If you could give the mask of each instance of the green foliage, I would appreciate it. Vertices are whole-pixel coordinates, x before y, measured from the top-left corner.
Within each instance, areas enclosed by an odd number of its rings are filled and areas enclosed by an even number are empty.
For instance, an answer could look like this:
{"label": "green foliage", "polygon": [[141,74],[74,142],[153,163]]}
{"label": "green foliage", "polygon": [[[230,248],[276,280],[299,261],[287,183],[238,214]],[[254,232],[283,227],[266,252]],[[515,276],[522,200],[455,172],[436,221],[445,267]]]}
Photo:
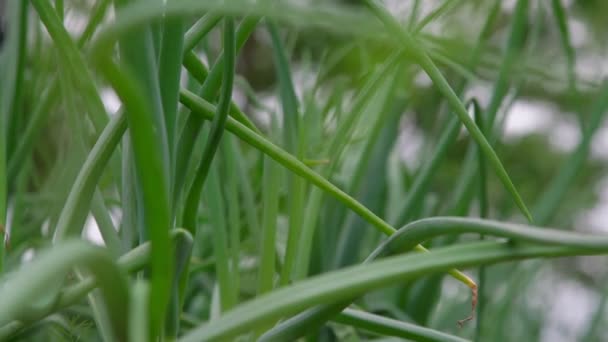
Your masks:
{"label": "green foliage", "polygon": [[[312,5],[294,1],[102,0],[95,2],[34,0],[6,2],[7,35],[0,52],[0,168],[0,239],[0,313],[0,340],[211,341],[221,340],[318,341],[402,338],[417,341],[509,340],[513,324],[522,339],[539,339],[545,316],[523,303],[538,271],[556,261],[526,260],[608,254],[608,236],[583,234],[576,217],[596,200],[594,189],[605,168],[601,161],[590,159],[593,139],[598,136],[608,105],[608,84],[580,75],[576,66],[580,55],[569,24],[575,9],[596,25],[588,3],[568,6],[557,0],[546,6],[540,1],[517,0],[512,10],[500,2],[459,1],[414,2],[405,15],[376,0],[319,2]],[[544,134],[534,133],[513,141],[502,135],[516,102],[531,98],[577,118],[581,138],[570,152],[552,149]],[[603,297],[581,336],[599,340],[607,298],[604,281],[586,281]],[[454,285],[472,299],[473,316],[466,316],[470,307],[444,289]],[[100,231],[99,247],[77,237],[90,233],[93,219]],[[489,90],[488,100],[467,96],[479,83]],[[87,24],[77,36],[68,18],[81,15]],[[110,113],[108,95],[118,98],[120,108]],[[562,272],[560,278],[581,281],[575,272]],[[420,146],[414,156],[403,157],[415,144]],[[553,51],[551,64],[542,49]]]}

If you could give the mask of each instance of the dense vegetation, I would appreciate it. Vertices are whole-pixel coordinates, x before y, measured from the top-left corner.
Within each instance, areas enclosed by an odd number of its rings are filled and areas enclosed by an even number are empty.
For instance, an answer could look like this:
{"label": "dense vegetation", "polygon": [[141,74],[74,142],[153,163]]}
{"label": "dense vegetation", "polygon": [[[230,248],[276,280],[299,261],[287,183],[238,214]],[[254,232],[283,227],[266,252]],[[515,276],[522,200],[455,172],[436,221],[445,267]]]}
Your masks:
{"label": "dense vegetation", "polygon": [[[608,86],[601,79],[601,65],[589,76],[579,67],[581,55],[599,55],[605,49],[601,1],[407,1],[362,1],[35,0],[2,2],[3,33],[0,60],[0,227],[5,243],[0,245],[0,340],[208,341],[227,340],[294,341],[351,341],[402,338],[415,341],[514,341],[546,339],[552,287],[545,279],[578,282],[602,298],[575,337],[585,341],[602,340],[606,297],[602,254],[608,254],[608,236],[586,232],[577,216],[597,200],[596,187],[605,169],[601,160],[589,158],[608,106]],[[561,121],[574,122],[579,137],[572,148],[555,149],[543,133],[507,140],[505,127],[517,104],[539,101]],[[573,20],[587,30],[584,44],[574,43]]]}

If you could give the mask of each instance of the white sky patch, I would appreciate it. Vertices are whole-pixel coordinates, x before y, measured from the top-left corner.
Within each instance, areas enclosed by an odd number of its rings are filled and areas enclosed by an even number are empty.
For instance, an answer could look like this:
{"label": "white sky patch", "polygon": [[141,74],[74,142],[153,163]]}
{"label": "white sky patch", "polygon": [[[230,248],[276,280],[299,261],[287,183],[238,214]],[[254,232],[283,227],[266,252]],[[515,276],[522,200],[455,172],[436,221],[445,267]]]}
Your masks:
{"label": "white sky patch", "polygon": [[593,53],[578,53],[575,66],[575,71],[579,78],[582,79],[599,82],[607,75],[608,65],[605,57],[599,54]]}
{"label": "white sky patch", "polygon": [[569,31],[570,35],[570,43],[574,49],[581,48],[590,40],[590,34],[584,22],[576,18],[570,17],[568,20]]}
{"label": "white sky patch", "polygon": [[[419,155],[422,149],[424,142],[424,135],[422,131],[406,119],[403,123],[396,143],[399,159],[405,163],[406,167],[410,170],[414,170],[421,164],[421,159]],[[406,115],[403,117],[412,117],[412,115]]]}
{"label": "white sky patch", "polygon": [[42,236],[49,236],[50,232],[50,220],[48,219],[46,220],[45,220],[41,226],[41,232]]}
{"label": "white sky patch", "polygon": [[602,160],[608,160],[608,123],[604,123],[594,136],[592,140],[591,149],[591,157]]}
{"label": "white sky patch", "polygon": [[547,132],[548,134],[549,143],[558,151],[567,153],[573,151],[578,144],[581,138],[581,132],[578,124],[572,117],[562,117],[554,123],[553,127]]}
{"label": "white sky patch", "polygon": [[235,87],[233,88],[232,97],[233,100],[238,107],[243,108],[247,103],[247,98],[245,92],[241,89],[235,84]]}
{"label": "white sky patch", "polygon": [[580,340],[589,322],[589,318],[593,315],[599,300],[598,294],[594,292],[574,281],[564,280],[566,278],[561,278],[557,285],[551,289],[551,305],[550,309],[547,313],[547,321],[541,332],[541,341],[546,342],[567,342]]}
{"label": "white sky patch", "polygon": [[98,226],[93,216],[90,213],[87,218],[83,232],[83,237],[87,240],[97,245],[104,246],[105,244],[101,234]]}
{"label": "white sky patch", "polygon": [[389,11],[400,20],[405,16],[409,15],[409,12],[413,5],[413,1],[393,0],[387,0],[384,4]]}
{"label": "white sky patch", "polygon": [[118,97],[112,88],[102,88],[100,96],[105,108],[108,113],[112,115],[118,111],[121,105],[121,103]]}
{"label": "white sky patch", "polygon": [[110,209],[110,217],[115,228],[118,230],[122,221],[122,209],[118,207],[112,207],[114,208]]}
{"label": "white sky patch", "polygon": [[[590,320],[596,309],[599,297],[597,293],[575,280],[569,279],[556,269],[559,263],[547,263],[543,262],[543,266],[536,271],[536,275],[530,286],[526,291],[526,302],[531,309],[542,313],[544,320],[540,335],[540,342],[566,342],[579,340],[585,332]],[[529,261],[537,263],[541,261]]]}
{"label": "white sky patch", "polygon": [[311,90],[314,86],[317,78],[318,70],[314,70],[308,63],[302,63],[291,67],[291,71],[294,88],[297,97],[302,104],[305,93]]}
{"label": "white sky patch", "polygon": [[429,76],[423,71],[419,71],[416,75],[414,81],[417,87],[426,88],[430,88],[433,84],[433,83]]}
{"label": "white sky patch", "polygon": [[77,11],[68,10],[65,14],[64,20],[64,24],[72,37],[79,37],[85,29],[88,23],[89,19],[88,17]]}
{"label": "white sky patch", "polygon": [[464,99],[467,100],[474,97],[482,108],[487,108],[491,99],[492,91],[492,87],[491,83],[487,82],[473,82],[467,89],[464,94]]}
{"label": "white sky patch", "polygon": [[[261,104],[266,108],[272,111],[272,114],[279,113],[280,105],[279,101],[276,95],[272,93],[268,94],[260,95],[259,99]],[[266,111],[256,110],[255,112],[256,118],[262,126],[266,127],[270,127],[271,123],[271,114]],[[282,115],[276,115],[277,124],[281,126],[282,120]]]}
{"label": "white sky patch", "polygon": [[608,234],[608,202],[601,201],[592,208],[580,214],[578,221],[582,223],[581,227],[584,227],[584,229],[593,233],[599,233]]}
{"label": "white sky patch", "polygon": [[21,257],[21,262],[23,263],[27,263],[34,259],[36,253],[34,248],[29,248],[25,250]]}
{"label": "white sky patch", "polygon": [[504,127],[504,136],[506,140],[516,139],[529,134],[536,133],[547,130],[556,119],[551,105],[545,102],[524,100],[517,100],[511,107],[509,112],[507,115]]}
{"label": "white sky patch", "polygon": [[595,206],[588,210],[581,212],[578,216],[575,224],[578,229],[589,233],[608,234],[608,177],[595,186],[595,190],[599,198]]}
{"label": "white sky patch", "polygon": [[502,10],[506,12],[513,12],[515,8],[516,2],[516,0],[503,0],[501,3]]}

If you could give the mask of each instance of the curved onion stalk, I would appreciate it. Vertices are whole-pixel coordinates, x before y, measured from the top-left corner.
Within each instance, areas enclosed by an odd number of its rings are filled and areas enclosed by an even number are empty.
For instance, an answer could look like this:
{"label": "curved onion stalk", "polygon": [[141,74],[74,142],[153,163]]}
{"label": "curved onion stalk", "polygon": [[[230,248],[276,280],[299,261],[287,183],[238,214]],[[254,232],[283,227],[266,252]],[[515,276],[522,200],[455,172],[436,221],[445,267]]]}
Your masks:
{"label": "curved onion stalk", "polygon": [[[283,141],[286,151],[294,155],[299,159],[303,160],[306,143],[306,135],[300,133],[301,127],[300,105],[295,90],[291,74],[288,55],[284,45],[280,38],[278,26],[274,22],[268,21],[267,27],[271,37],[275,68],[278,77],[279,93],[283,116]],[[304,198],[306,190],[305,183],[301,178],[288,175],[289,230],[284,260],[280,276],[280,286],[284,285],[291,281],[302,229]]]}
{"label": "curved onion stalk", "polygon": [[[224,52],[221,53],[216,62],[210,70],[203,64],[193,52],[189,52],[185,54],[183,63],[190,74],[202,84],[200,92],[201,98],[209,100],[215,97],[222,83],[223,73],[226,68],[224,61],[226,57]],[[190,160],[190,156],[192,152],[192,147],[202,128],[202,121],[195,115],[190,115],[186,120],[176,147],[177,151],[175,179],[174,191],[173,195],[176,200],[180,198],[183,190],[183,184]],[[229,56],[229,58],[235,57],[241,49],[257,25],[259,18],[246,17],[239,26],[236,33],[234,33],[235,45],[234,56]],[[229,115],[233,116],[236,120],[257,132],[255,125],[230,101],[230,106]]]}
{"label": "curved onion stalk", "polygon": [[365,2],[387,27],[392,33],[401,38],[402,42],[404,48],[408,49],[412,56],[428,75],[438,89],[443,95],[452,109],[477,143],[506,189],[510,194],[521,211],[528,221],[532,223],[532,217],[530,213],[493,148],[468,114],[467,110],[425,50],[422,45],[415,40],[409,33],[405,31],[391,14],[384,8],[377,4],[375,0],[366,0]]}
{"label": "curved onion stalk", "polygon": [[45,291],[49,284],[59,280],[75,267],[84,267],[94,275],[99,285],[107,311],[106,314],[112,328],[112,336],[118,341],[126,341],[127,339],[129,293],[126,278],[123,272],[115,263],[110,253],[99,247],[80,241],[67,241],[59,244],[49,250],[42,252],[40,256],[17,272],[11,275],[0,290],[0,299],[3,303],[0,309],[0,324],[6,324],[15,319],[19,320],[27,314],[26,309],[23,304],[31,301]]}
{"label": "curved onion stalk", "polygon": [[[75,284],[69,286],[61,290],[52,306],[38,311],[33,314],[28,312],[31,321],[39,320],[53,313],[74,305],[94,289],[100,285],[95,276],[89,276]],[[126,253],[115,262],[124,272],[130,273],[138,271],[148,264],[150,256],[150,242],[146,242],[138,246]],[[186,229],[176,228],[171,233],[171,238],[176,246],[176,250],[181,250],[185,251],[193,245],[193,238]],[[27,326],[26,321],[13,321],[1,327],[0,328],[0,340],[4,340],[9,338],[17,332]]]}
{"label": "curved onion stalk", "polygon": [[157,325],[164,319],[169,299],[171,280],[167,275],[172,269],[171,246],[168,239],[171,222],[169,203],[169,191],[163,161],[163,156],[159,155],[156,150],[149,147],[158,145],[157,134],[158,130],[154,125],[150,116],[149,105],[145,100],[141,86],[128,72],[121,69],[110,60],[102,60],[99,66],[104,75],[110,82],[123,102],[128,118],[137,172],[142,185],[144,211],[146,227],[152,245],[150,298],[154,300],[150,305],[150,314],[152,321],[151,329],[158,329]]}
{"label": "curved onion stalk", "polygon": [[318,27],[333,32],[365,37],[376,37],[375,32],[381,32],[381,25],[369,15],[343,6],[327,5],[311,6],[298,4],[293,2],[272,2],[236,0],[221,2],[210,0],[182,0],[169,2],[165,5],[151,4],[147,2],[136,2],[123,8],[121,12],[121,17],[109,24],[100,32],[91,49],[91,56],[108,56],[117,38],[150,22],[165,17],[188,16],[210,12],[221,15],[234,16],[248,15],[254,17],[265,17],[303,27]]}
{"label": "curved onion stalk", "polygon": [[105,167],[127,127],[127,123],[126,116],[123,111],[119,111],[105,128],[92,149],[80,171],[70,191],[68,198],[60,215],[54,235],[54,240],[56,241],[64,239],[69,236],[78,235],[84,224],[90,203],[93,197],[97,183],[102,174]]}
{"label": "curved onion stalk", "polygon": [[9,36],[6,43],[8,52],[6,55],[0,53],[1,66],[0,71],[4,76],[0,82],[0,274],[4,272],[5,241],[8,241],[4,226],[7,222],[8,210],[8,195],[10,185],[9,181],[13,176],[10,168],[8,151],[11,145],[9,130],[17,121],[18,109],[20,104],[25,67],[25,46],[27,31],[27,2],[12,2],[7,4],[9,25]]}
{"label": "curved onion stalk", "polygon": [[[29,154],[47,118],[50,109],[57,99],[59,90],[58,83],[58,78],[54,78],[44,92],[31,113],[31,118],[27,123],[23,135],[16,144],[14,151],[8,162],[8,171],[9,179],[15,178],[19,168],[22,166],[24,160]],[[87,43],[105,16],[110,0],[101,0],[91,12],[90,20],[87,24],[77,43],[78,47],[81,48]]]}
{"label": "curved onion stalk", "polygon": [[[416,245],[434,237],[449,234],[475,233],[509,238],[519,242],[535,243],[546,245],[557,245],[583,249],[592,253],[603,253],[608,246],[608,236],[589,236],[553,229],[506,223],[489,220],[454,217],[434,217],[415,221],[403,227],[385,241],[366,259],[366,263],[376,259],[412,250]],[[316,306],[280,324],[262,337],[263,341],[276,341],[296,338],[303,335],[312,328],[318,327],[325,321],[340,312],[349,305],[355,298],[340,303]],[[428,257],[432,259],[435,254],[435,250]],[[475,309],[475,301],[472,308]]]}
{"label": "curved onion stalk", "polygon": [[62,59],[70,67],[66,69],[74,71],[70,75],[74,80],[81,91],[82,96],[87,100],[82,102],[87,106],[87,110],[95,127],[98,131],[102,130],[108,120],[108,116],[106,112],[95,83],[89,69],[86,64],[85,60],[77,45],[72,39],[55,11],[47,0],[34,0],[31,2],[54,42]]}
{"label": "curved onion stalk", "polygon": [[[534,245],[491,241],[470,243],[433,250],[433,254],[406,254],[347,268],[302,281],[241,305],[218,319],[192,330],[182,338],[180,342],[191,342],[203,340],[214,340],[231,338],[247,332],[258,325],[321,303],[338,302],[354,298],[372,290],[454,268],[462,268],[531,258],[602,254],[608,252],[608,242],[604,237],[601,245],[596,242],[598,237],[573,234],[565,239],[559,239],[566,244],[557,246],[547,245]],[[479,225],[472,231],[511,236],[526,237],[530,241],[538,241],[537,227],[521,227],[517,229],[494,224],[490,221],[484,221],[484,225]],[[438,230],[444,234],[451,233],[454,226],[449,225],[442,229],[437,229],[429,236],[417,229],[416,234],[420,241],[438,235]],[[556,239],[546,236],[545,244],[553,243]],[[400,246],[391,245],[391,249],[401,250]],[[271,341],[284,341],[284,339],[267,338]],[[413,243],[408,241],[405,247]],[[471,229],[461,229],[466,232]]]}
{"label": "curved onion stalk", "polygon": [[215,155],[220,143],[228,116],[232,95],[236,55],[234,22],[232,18],[226,18],[224,28],[224,42],[223,77],[221,93],[221,97],[214,116],[210,133],[204,149],[203,156],[197,169],[195,179],[188,194],[185,207],[184,219],[184,223],[187,228],[194,231],[196,226],[196,221],[201,193]]}
{"label": "curved onion stalk", "polygon": [[332,319],[333,321],[376,333],[385,336],[390,336],[399,337],[414,341],[435,342],[466,342],[466,340],[457,336],[447,334],[436,330],[423,327],[413,324],[372,314],[362,311],[347,308]]}
{"label": "curved onion stalk", "polygon": [[[336,198],[360,216],[386,235],[392,235],[396,230],[390,225],[375,214],[366,207],[323,177],[311,169],[302,162],[293,156],[254,132],[235,120],[229,117],[226,123],[226,129],[241,139],[264,153],[291,171],[307,180]],[[186,90],[182,90],[180,94],[180,101],[191,110],[209,120],[213,119],[214,106]],[[450,270],[449,273],[456,279],[460,281],[474,290],[476,289],[476,285],[469,277],[457,270]],[[420,252],[424,252],[428,251],[424,247],[419,245],[415,249]]]}
{"label": "curved onion stalk", "polygon": [[143,342],[150,341],[149,334],[148,320],[146,319],[148,310],[149,285],[143,280],[138,280],[133,287],[129,311],[129,313],[132,318],[129,328],[129,341],[138,342]]}

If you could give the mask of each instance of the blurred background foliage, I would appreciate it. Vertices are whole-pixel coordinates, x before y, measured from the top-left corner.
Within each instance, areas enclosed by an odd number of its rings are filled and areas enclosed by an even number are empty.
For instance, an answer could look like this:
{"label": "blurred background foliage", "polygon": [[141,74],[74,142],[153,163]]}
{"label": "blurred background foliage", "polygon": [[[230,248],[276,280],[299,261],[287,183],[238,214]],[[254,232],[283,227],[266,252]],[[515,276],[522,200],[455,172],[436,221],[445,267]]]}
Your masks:
{"label": "blurred background foliage", "polygon": [[[281,35],[288,53],[296,90],[306,121],[307,142],[302,155],[319,170],[328,162],[341,161],[329,178],[379,215],[398,227],[414,219],[439,214],[478,215],[476,182],[463,180],[471,141],[461,128],[415,211],[404,221],[400,221],[401,209],[422,166],[432,155],[450,115],[439,92],[407,55],[399,68],[376,87],[380,89],[365,110],[342,155],[324,155],[333,136],[372,73],[393,53],[394,47],[380,41],[330,33],[321,29],[302,29],[281,24]],[[550,1],[530,1],[524,33],[524,42],[509,76],[507,96],[500,106],[494,146],[525,201],[534,208],[556,176],[567,164],[600,98],[608,96],[601,85],[606,74],[606,17],[608,2],[600,0],[556,1],[564,7],[570,47],[564,46],[561,24]],[[8,124],[9,161],[19,157],[19,171],[9,175],[11,236],[7,265],[16,265],[47,243],[72,184],[99,132],[75,110],[83,100],[35,14],[29,13],[31,27],[18,118]],[[598,341],[608,339],[604,329],[607,276],[604,257],[580,258],[511,263],[487,267],[481,337],[483,341]],[[465,84],[462,99],[476,98],[484,109],[488,107],[494,83],[499,77],[516,1],[407,1],[385,1],[395,17],[412,30],[441,5],[448,8],[421,28],[421,34],[450,84]],[[466,337],[474,336],[475,322],[458,329],[455,322],[468,314],[468,290],[439,275],[368,294],[357,303],[366,310]],[[575,230],[582,226],[605,234],[608,223],[608,190],[605,179],[608,144],[608,126],[600,120],[587,157],[555,209],[542,225]],[[281,120],[272,40],[265,28],[258,28],[245,45],[238,59],[235,101],[268,137],[279,140],[276,123]],[[362,261],[377,245],[380,235],[330,197],[325,199],[318,215],[316,232],[310,269],[313,274]],[[201,321],[213,315],[215,277],[210,229],[204,229],[195,253],[195,268],[187,298],[187,313]],[[49,324],[21,338],[50,337],[54,340],[72,339],[89,340],[95,336],[89,308],[76,305],[62,315],[47,317]],[[247,298],[255,293],[257,234],[241,224],[241,296]],[[489,218],[523,222],[512,201],[492,172],[488,179]],[[41,93],[54,92],[45,118],[29,154],[16,157],[15,146],[40,104]],[[81,35],[95,1],[65,0],[65,22],[74,37]],[[257,151],[240,147],[244,157],[239,162],[250,179],[255,202],[262,202],[262,159]],[[373,335],[333,322],[312,337],[318,341],[354,341],[374,339]],[[120,221],[121,200],[114,173],[106,172],[99,187],[115,225]],[[280,186],[277,252],[283,253],[287,239],[288,189],[285,182]],[[215,60],[221,49],[221,33],[216,29],[195,47],[204,62]],[[477,64],[469,65],[469,56],[488,17],[498,7]],[[109,113],[118,110],[116,95],[103,85],[101,95]],[[371,124],[380,112],[387,113],[382,128],[370,147]],[[477,236],[439,238],[428,243],[434,247]],[[232,171],[226,158],[220,157],[220,178]],[[365,167],[361,168],[359,160],[368,147],[373,148]],[[463,184],[469,200],[452,201]],[[194,90],[200,86],[184,72],[183,83]],[[86,234],[95,241],[94,219],[90,216]],[[361,7],[358,0],[340,0],[340,6]],[[198,220],[207,224],[210,213],[204,210]],[[57,77],[57,88],[48,88],[48,81]],[[358,176],[361,181],[357,187],[350,182]],[[261,218],[262,208],[258,205],[254,213]],[[193,154],[203,150],[199,141]],[[309,0],[309,7],[323,1]],[[245,209],[238,215],[245,222]]]}

